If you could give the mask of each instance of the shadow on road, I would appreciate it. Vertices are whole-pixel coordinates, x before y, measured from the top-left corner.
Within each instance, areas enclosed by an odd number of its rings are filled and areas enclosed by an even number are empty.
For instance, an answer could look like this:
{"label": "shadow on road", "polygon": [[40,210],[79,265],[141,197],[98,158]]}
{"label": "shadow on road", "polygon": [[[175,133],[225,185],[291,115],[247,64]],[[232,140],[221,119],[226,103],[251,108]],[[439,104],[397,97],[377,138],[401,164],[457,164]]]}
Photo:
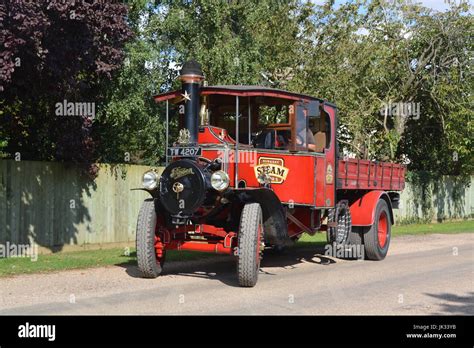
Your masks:
{"label": "shadow on road", "polygon": [[443,301],[444,303],[440,304],[443,312],[439,314],[447,314],[445,313],[460,315],[474,315],[474,292],[470,292],[467,296],[460,296],[456,294],[445,293],[437,294],[433,294],[425,293],[429,296]]}
{"label": "shadow on road", "polygon": [[324,247],[327,243],[319,242],[300,242],[282,252],[276,252],[270,249],[264,255],[261,266],[265,268],[278,267],[289,268],[287,267],[293,268],[298,264],[305,262],[315,263],[321,265],[330,265],[336,263],[335,259],[324,256],[324,251],[325,253]]}
{"label": "shadow on road", "polygon": [[[236,272],[236,264],[234,256],[220,255],[193,260],[173,261],[165,263],[162,275],[177,275],[181,276],[203,278],[211,280],[217,280],[227,285],[231,286],[238,287]],[[312,263],[316,265],[327,266],[337,263],[334,259],[324,256],[324,247],[325,243],[307,243],[299,243],[281,252],[277,252],[271,249],[266,250],[261,264],[261,274],[271,275],[275,275],[272,271],[273,268],[282,268],[289,269],[296,268],[298,264],[306,262]],[[127,262],[116,265],[124,268],[128,275],[135,278],[141,278],[141,275],[135,262]]]}

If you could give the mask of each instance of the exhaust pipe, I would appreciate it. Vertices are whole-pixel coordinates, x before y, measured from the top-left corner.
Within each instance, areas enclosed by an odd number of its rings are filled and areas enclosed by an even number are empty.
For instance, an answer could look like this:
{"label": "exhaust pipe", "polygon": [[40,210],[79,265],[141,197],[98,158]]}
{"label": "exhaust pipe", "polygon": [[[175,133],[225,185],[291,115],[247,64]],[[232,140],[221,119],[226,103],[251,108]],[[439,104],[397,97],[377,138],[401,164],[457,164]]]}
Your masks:
{"label": "exhaust pipe", "polygon": [[183,64],[179,78],[182,83],[182,93],[185,104],[185,118],[184,127],[190,132],[190,144],[197,144],[199,123],[200,101],[200,85],[204,78],[201,68],[201,66],[196,60],[190,60]]}

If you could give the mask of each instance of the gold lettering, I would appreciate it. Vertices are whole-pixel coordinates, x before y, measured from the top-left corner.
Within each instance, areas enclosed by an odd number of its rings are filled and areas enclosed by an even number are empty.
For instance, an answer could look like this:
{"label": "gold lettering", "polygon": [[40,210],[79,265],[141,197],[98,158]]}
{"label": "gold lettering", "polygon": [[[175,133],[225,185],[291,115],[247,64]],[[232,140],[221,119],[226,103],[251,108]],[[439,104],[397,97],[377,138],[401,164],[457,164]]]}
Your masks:
{"label": "gold lettering", "polygon": [[274,158],[260,157],[258,161],[258,165],[254,167],[255,173],[257,178],[258,177],[263,174],[269,174],[272,183],[279,184],[283,183],[286,180],[289,170],[288,168],[284,167],[284,160],[280,158]]}

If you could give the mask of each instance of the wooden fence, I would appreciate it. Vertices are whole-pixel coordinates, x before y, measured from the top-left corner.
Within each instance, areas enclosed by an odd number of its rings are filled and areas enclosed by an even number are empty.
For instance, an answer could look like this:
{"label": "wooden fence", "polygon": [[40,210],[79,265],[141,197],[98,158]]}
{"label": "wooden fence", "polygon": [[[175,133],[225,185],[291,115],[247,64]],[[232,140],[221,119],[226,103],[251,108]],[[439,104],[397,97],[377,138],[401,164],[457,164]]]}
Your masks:
{"label": "wooden fence", "polygon": [[[149,196],[144,191],[131,191],[132,188],[140,187],[142,174],[151,167],[132,165],[99,165],[100,169],[97,178],[92,181],[81,176],[81,171],[72,164],[26,161],[0,160],[0,243],[35,244],[53,252],[71,246],[87,247],[89,245],[100,245],[110,243],[132,243],[135,239],[136,218],[142,201]],[[446,178],[441,182],[420,194],[417,189],[408,184],[402,195],[401,209],[396,213],[398,221],[435,220],[473,217],[474,209],[474,189],[472,184],[468,187],[458,187],[454,178]]]}
{"label": "wooden fence", "polygon": [[132,188],[140,187],[142,174],[150,167],[133,165],[99,165],[99,176],[93,181],[85,178],[77,167],[63,163],[3,160],[0,164],[0,244],[9,243],[26,244],[35,243],[52,251],[61,250],[64,246],[73,245],[79,246],[123,242],[131,242],[135,240],[135,232],[136,218],[142,201],[150,195],[143,191],[131,191]]}

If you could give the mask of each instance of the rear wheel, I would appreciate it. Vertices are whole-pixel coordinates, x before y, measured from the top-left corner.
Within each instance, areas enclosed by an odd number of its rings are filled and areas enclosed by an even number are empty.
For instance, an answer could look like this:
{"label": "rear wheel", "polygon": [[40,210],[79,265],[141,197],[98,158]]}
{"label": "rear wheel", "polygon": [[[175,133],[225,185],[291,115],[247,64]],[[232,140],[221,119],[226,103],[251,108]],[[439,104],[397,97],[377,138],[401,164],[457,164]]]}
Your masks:
{"label": "rear wheel", "polygon": [[363,234],[364,232],[363,227],[356,226],[352,226],[351,232],[350,232],[347,240],[348,244],[355,245],[362,245],[363,243]]}
{"label": "rear wheel", "polygon": [[341,201],[337,203],[335,208],[330,210],[328,216],[328,223],[336,225],[332,227],[328,227],[326,234],[327,236],[327,242],[330,244],[336,243],[337,244],[345,244],[347,241],[350,234],[352,224],[350,210],[348,206],[347,201]]}
{"label": "rear wheel", "polygon": [[351,255],[350,259],[356,259],[363,260],[365,256],[364,247],[363,237],[364,233],[364,227],[356,226],[352,226],[351,230],[346,241],[346,245],[351,248]]}
{"label": "rear wheel", "polygon": [[336,227],[329,227],[327,230],[327,240],[329,244],[336,245],[336,247],[342,250],[344,252],[336,251],[339,258],[348,259],[364,259],[364,252],[363,241],[364,227],[352,226],[352,219],[348,202],[343,200],[338,203],[335,208],[330,211],[328,217],[328,222],[333,224],[336,223]]}
{"label": "rear wheel", "polygon": [[138,267],[145,278],[156,278],[161,274],[165,256],[164,244],[162,243],[162,239],[157,230],[157,218],[153,199],[147,199],[142,204],[138,218],[136,234],[136,247]]}
{"label": "rear wheel", "polygon": [[366,258],[372,260],[381,260],[385,258],[387,254],[391,237],[391,226],[390,213],[388,205],[384,199],[380,199],[377,204],[375,214],[374,224],[370,228],[368,232],[364,234],[364,242]]}
{"label": "rear wheel", "polygon": [[259,271],[261,256],[261,244],[263,236],[263,223],[262,210],[259,203],[250,203],[245,205],[242,211],[240,222],[238,238],[238,247],[237,254],[238,258],[237,263],[237,269],[239,285],[245,287],[252,287],[256,285]]}

